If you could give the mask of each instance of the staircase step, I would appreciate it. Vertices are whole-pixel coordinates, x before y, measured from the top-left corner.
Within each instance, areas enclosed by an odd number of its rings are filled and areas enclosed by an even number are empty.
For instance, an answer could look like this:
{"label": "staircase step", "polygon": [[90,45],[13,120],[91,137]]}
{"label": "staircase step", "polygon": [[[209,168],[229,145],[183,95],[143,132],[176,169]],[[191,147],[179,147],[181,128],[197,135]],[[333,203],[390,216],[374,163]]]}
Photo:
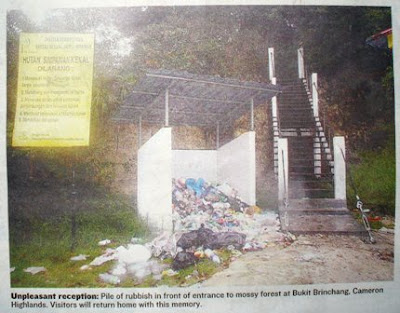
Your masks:
{"label": "staircase step", "polygon": [[322,198],[320,197],[327,198],[332,198],[334,197],[334,193],[333,189],[292,189],[289,193],[289,197],[290,199],[309,198],[313,199],[316,198]]}
{"label": "staircase step", "polygon": [[347,208],[347,204],[346,200],[338,199],[327,199],[323,198],[317,199],[310,199],[306,198],[302,199],[290,200],[289,205],[285,210],[300,211],[303,209],[313,210],[314,209],[318,210],[325,209],[344,211],[349,212]]}

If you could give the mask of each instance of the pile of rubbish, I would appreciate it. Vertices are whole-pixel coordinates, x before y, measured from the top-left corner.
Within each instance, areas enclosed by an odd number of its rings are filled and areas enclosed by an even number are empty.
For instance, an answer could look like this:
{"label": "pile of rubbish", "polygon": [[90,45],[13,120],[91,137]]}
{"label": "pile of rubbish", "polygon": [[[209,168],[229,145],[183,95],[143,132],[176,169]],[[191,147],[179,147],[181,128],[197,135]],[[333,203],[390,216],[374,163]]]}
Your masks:
{"label": "pile of rubbish", "polygon": [[[178,274],[180,270],[194,264],[206,258],[217,264],[221,264],[220,249],[226,249],[230,251],[231,261],[245,252],[259,250],[278,243],[286,243],[292,239],[281,233],[278,215],[272,212],[262,212],[260,208],[246,204],[239,196],[237,191],[227,184],[217,185],[208,184],[203,178],[195,179],[191,178],[185,179],[173,179],[172,196],[173,201],[172,206],[174,229],[172,233],[165,231],[150,242],[140,245],[135,237],[127,246],[121,246],[114,249],[107,248],[102,255],[92,260],[90,264],[82,266],[80,270],[86,270],[113,260],[115,264],[111,271],[98,275],[102,281],[112,284],[119,284],[129,276],[139,283],[151,274],[154,280],[161,280],[163,276],[173,276]],[[105,240],[99,241],[99,245],[109,245],[111,240]],[[167,258],[173,259],[172,264],[167,264],[162,261]],[[76,256],[75,261],[85,259],[87,256]]]}
{"label": "pile of rubbish", "polygon": [[188,179],[180,178],[173,180],[172,195],[172,202],[174,230],[178,232],[194,230],[198,229],[202,226],[215,232],[233,231],[245,234],[248,242],[253,242],[258,240],[261,234],[268,232],[276,232],[280,230],[280,226],[277,214],[272,212],[261,214],[262,210],[256,206],[250,206],[241,199],[237,191],[226,183],[219,185],[213,185],[206,182],[201,178],[197,179],[189,178]]}

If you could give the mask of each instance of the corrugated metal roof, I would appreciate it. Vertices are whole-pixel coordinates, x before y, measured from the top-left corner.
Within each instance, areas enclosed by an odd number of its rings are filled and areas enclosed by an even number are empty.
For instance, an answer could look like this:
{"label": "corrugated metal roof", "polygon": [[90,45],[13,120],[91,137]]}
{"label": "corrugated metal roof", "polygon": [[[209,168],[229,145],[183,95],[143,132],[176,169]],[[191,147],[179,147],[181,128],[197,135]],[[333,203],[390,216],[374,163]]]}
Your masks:
{"label": "corrugated metal roof", "polygon": [[250,110],[252,98],[255,105],[265,102],[280,92],[280,87],[275,85],[255,82],[243,81],[213,76],[196,75],[185,72],[162,70],[150,70],[142,77],[129,93],[113,119],[117,121],[138,121],[140,116],[143,122],[156,123],[164,123],[166,118],[166,111],[165,98],[168,90],[168,117],[169,125],[201,125],[206,126],[226,123],[239,117]]}

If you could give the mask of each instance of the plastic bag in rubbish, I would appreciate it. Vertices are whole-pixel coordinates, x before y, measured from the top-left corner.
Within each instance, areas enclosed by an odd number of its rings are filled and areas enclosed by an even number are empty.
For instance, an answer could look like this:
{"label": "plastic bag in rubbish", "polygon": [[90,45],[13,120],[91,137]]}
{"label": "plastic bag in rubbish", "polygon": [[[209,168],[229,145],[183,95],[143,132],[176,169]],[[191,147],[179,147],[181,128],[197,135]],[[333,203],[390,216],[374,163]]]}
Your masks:
{"label": "plastic bag in rubbish", "polygon": [[182,252],[177,253],[177,254],[174,259],[172,265],[172,269],[176,271],[187,267],[196,263],[197,260],[193,253],[181,251]]}
{"label": "plastic bag in rubbish", "polygon": [[213,231],[209,229],[204,227],[203,223],[200,228],[187,233],[184,233],[177,242],[177,246],[183,248],[183,249],[187,249],[193,246],[196,247],[204,245],[208,245],[207,244],[210,238],[213,234]]}
{"label": "plastic bag in rubbish", "polygon": [[117,276],[106,273],[102,273],[104,274],[99,274],[99,277],[103,282],[115,285],[119,284],[121,281],[119,277]]}
{"label": "plastic bag in rubbish", "polygon": [[122,263],[118,263],[117,266],[112,269],[111,274],[117,276],[122,276],[126,274],[127,272],[127,270],[124,264]]}
{"label": "plastic bag in rubbish", "polygon": [[136,280],[141,281],[146,277],[150,275],[152,275],[156,276],[156,278],[160,276],[165,268],[167,268],[167,264],[160,264],[158,261],[154,260],[148,260],[150,261],[131,264],[127,267],[127,269],[128,273],[133,276]]}
{"label": "plastic bag in rubbish", "polygon": [[219,263],[218,264],[221,262],[219,257],[218,256],[214,251],[210,249],[206,249],[204,252],[207,257],[215,263]]}
{"label": "plastic bag in rubbish", "polygon": [[226,183],[223,184],[218,186],[217,185],[217,189],[224,194],[230,198],[236,198],[237,194],[237,191],[229,185]]}
{"label": "plastic bag in rubbish", "polygon": [[188,178],[187,180],[186,178],[186,187],[190,190],[196,191],[195,192],[197,197],[201,197],[202,196],[204,191],[205,181],[203,178],[198,178],[196,182],[196,180],[192,178]]}
{"label": "plastic bag in rubbish", "polygon": [[128,266],[128,271],[136,280],[141,281],[146,277],[152,274],[151,269],[147,263],[148,262],[138,262],[140,263],[135,263]]}
{"label": "plastic bag in rubbish", "polygon": [[128,244],[127,248],[121,246],[117,248],[117,259],[121,262],[125,263],[126,264],[131,264],[136,263],[145,262],[150,259],[151,255],[151,254],[150,250],[143,245],[135,244]]}
{"label": "plastic bag in rubbish", "polygon": [[217,249],[230,246],[234,246],[237,250],[238,249],[242,248],[245,243],[246,235],[241,233],[235,232],[221,232],[219,233],[214,233],[211,240],[210,240],[208,244],[209,248],[213,249]]}
{"label": "plastic bag in rubbish", "polygon": [[95,266],[99,266],[109,261],[114,260],[115,260],[115,255],[102,255],[100,256],[95,258],[90,264],[90,265]]}
{"label": "plastic bag in rubbish", "polygon": [[168,232],[163,232],[162,234],[155,238],[150,242],[145,245],[149,250],[150,248],[151,253],[154,257],[161,258],[167,257],[169,256],[174,257],[176,254],[176,237],[175,239],[176,234],[171,234]]}

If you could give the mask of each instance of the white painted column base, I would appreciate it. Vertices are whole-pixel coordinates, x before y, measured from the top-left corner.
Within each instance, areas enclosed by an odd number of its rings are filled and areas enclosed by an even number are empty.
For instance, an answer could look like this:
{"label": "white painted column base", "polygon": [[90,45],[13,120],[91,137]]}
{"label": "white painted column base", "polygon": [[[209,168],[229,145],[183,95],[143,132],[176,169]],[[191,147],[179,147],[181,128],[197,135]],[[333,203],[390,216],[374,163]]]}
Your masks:
{"label": "white painted column base", "polygon": [[345,138],[342,136],[338,136],[333,138],[334,162],[334,179],[335,199],[339,199],[344,200],[346,199],[346,174],[345,151]]}
{"label": "white painted column base", "polygon": [[279,138],[278,143],[278,200],[283,201],[288,198],[289,193],[288,184],[289,175],[288,174],[289,171],[288,166],[289,162],[288,161],[288,138]]}

